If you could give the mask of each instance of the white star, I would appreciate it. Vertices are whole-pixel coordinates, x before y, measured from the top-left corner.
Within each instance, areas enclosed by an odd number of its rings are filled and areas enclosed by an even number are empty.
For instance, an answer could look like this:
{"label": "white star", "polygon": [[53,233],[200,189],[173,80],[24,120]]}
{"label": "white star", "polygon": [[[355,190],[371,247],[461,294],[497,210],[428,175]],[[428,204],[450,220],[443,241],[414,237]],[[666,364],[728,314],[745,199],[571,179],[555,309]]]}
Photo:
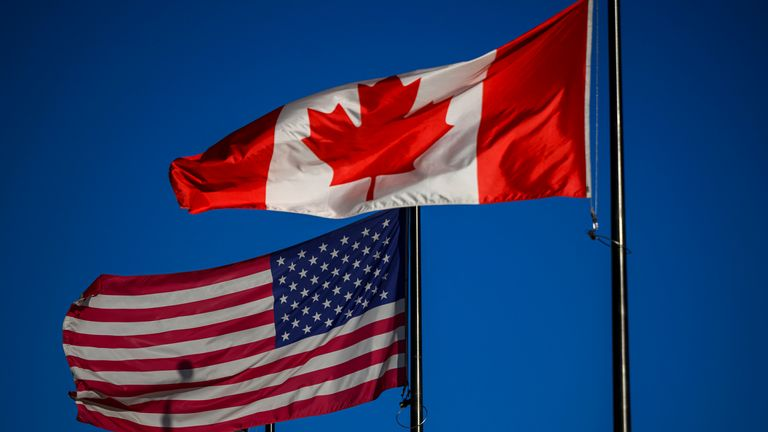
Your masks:
{"label": "white star", "polygon": [[344,245],[348,244],[349,238],[348,236],[345,236],[340,239],[342,245]]}
{"label": "white star", "polygon": [[388,292],[385,290],[384,290],[380,293],[379,297],[380,296],[382,300],[387,299],[388,295]]}
{"label": "white star", "polygon": [[380,234],[376,232],[375,232],[372,237],[373,242],[374,241],[378,241],[380,237]]}
{"label": "white star", "polygon": [[286,280],[286,276],[284,275],[279,278],[280,285],[281,284],[285,284]]}
{"label": "white star", "polygon": [[295,271],[295,263],[291,263],[289,266],[289,270],[291,271]]}
{"label": "white star", "polygon": [[319,294],[315,293],[312,297],[313,302],[315,302],[319,301]]}
{"label": "white star", "polygon": [[388,245],[390,242],[390,238],[388,237],[384,239],[383,242],[384,245]]}
{"label": "white star", "polygon": [[297,288],[297,284],[296,282],[292,282],[289,286],[290,286],[290,291],[295,291]]}
{"label": "white star", "polygon": [[376,270],[375,268],[374,275],[375,277],[379,276],[379,275],[381,272],[381,270],[377,268]]}
{"label": "white star", "polygon": [[282,304],[283,304],[287,303],[288,297],[286,295],[282,295],[280,298],[281,305]]}
{"label": "white star", "polygon": [[366,282],[365,289],[366,291],[370,290],[372,287],[372,285],[369,281],[367,284]]}
{"label": "white star", "polygon": [[383,259],[382,257],[383,262],[388,263],[389,263],[390,257],[389,255],[384,255]]}
{"label": "white star", "polygon": [[341,287],[337,286],[332,290],[335,295],[339,295],[340,293]]}
{"label": "white star", "polygon": [[347,263],[349,262],[349,255],[344,255],[343,259],[342,257],[342,262]]}
{"label": "white star", "polygon": [[388,278],[388,274],[390,273],[386,272],[388,273],[384,273],[384,275],[382,277],[383,280],[387,280]]}
{"label": "white star", "polygon": [[299,257],[297,258],[305,258],[306,252],[305,250],[300,250],[300,251],[297,256]]}
{"label": "white star", "polygon": [[334,276],[339,276],[340,272],[339,274],[339,270],[338,268],[334,268],[331,272]]}
{"label": "white star", "polygon": [[368,300],[364,300],[362,303],[362,307],[365,308],[368,306],[369,302]]}
{"label": "white star", "polygon": [[308,333],[311,331],[311,327],[310,329],[309,325],[307,325],[302,329],[306,335]]}
{"label": "white star", "polygon": [[330,283],[329,281],[325,281],[322,285],[324,289],[326,289],[330,287]]}
{"label": "white star", "polygon": [[378,291],[378,287],[375,287],[371,290],[372,292],[374,294]]}
{"label": "white star", "polygon": [[300,323],[298,319],[295,319],[291,324],[293,328],[297,328],[299,326],[299,322]]}
{"label": "white star", "polygon": [[305,315],[309,314],[310,308],[307,306],[305,306],[302,310],[302,314]]}
{"label": "white star", "polygon": [[344,296],[344,298],[348,301],[350,300],[352,296],[351,292],[346,292]]}
{"label": "white star", "polygon": [[329,308],[331,305],[331,301],[327,299],[323,302],[324,309],[325,308]]}
{"label": "white star", "polygon": [[313,256],[309,259],[309,263],[312,265],[316,264],[317,262],[317,257]]}
{"label": "white star", "polygon": [[357,250],[359,248],[360,244],[359,242],[354,242],[352,245],[352,249]]}
{"label": "white star", "polygon": [[319,321],[321,318],[321,314],[318,312],[316,312],[313,316],[313,320],[315,321]]}
{"label": "white star", "polygon": [[306,277],[307,273],[308,272],[304,269],[302,269],[299,273],[300,277],[302,278]]}
{"label": "white star", "polygon": [[377,259],[380,258],[380,252],[378,251],[376,251],[373,256]]}
{"label": "white star", "polygon": [[382,224],[383,227],[385,228],[389,226],[390,220],[391,219],[385,219]]}
{"label": "white star", "polygon": [[349,310],[344,314],[348,317],[346,318],[351,318],[353,314],[354,313],[350,310]]}
{"label": "white star", "polygon": [[353,267],[355,268],[359,268],[361,261],[359,260],[355,260],[353,263]]}
{"label": "white star", "polygon": [[337,258],[339,253],[339,251],[335,249],[333,250],[332,250],[330,254],[333,258]]}
{"label": "white star", "polygon": [[368,228],[366,228],[361,232],[363,233],[361,233],[364,237],[369,235],[370,231]]}
{"label": "white star", "polygon": [[343,277],[344,282],[348,282],[350,280],[351,276],[349,273],[345,273]]}
{"label": "white star", "polygon": [[325,263],[321,264],[321,270],[323,271],[327,271],[328,269],[328,264],[324,262]]}
{"label": "white star", "polygon": [[341,305],[338,305],[334,310],[336,314],[340,314],[342,312],[343,308]]}
{"label": "white star", "polygon": [[362,251],[362,252],[364,255],[368,255],[370,252],[370,248],[366,246]]}
{"label": "white star", "polygon": [[329,246],[325,243],[323,243],[319,246],[319,250],[322,252],[326,252],[327,250],[327,246]]}
{"label": "white star", "polygon": [[289,320],[289,317],[287,313],[283,313],[285,314],[282,317],[282,321],[285,322]]}
{"label": "white star", "polygon": [[361,304],[363,300],[362,301],[362,297],[358,297],[355,299],[355,303],[357,304]]}
{"label": "white star", "polygon": [[366,265],[364,269],[363,269],[365,273],[370,273],[370,272],[372,269],[370,265]]}
{"label": "white star", "polygon": [[291,305],[291,308],[294,309],[298,308],[299,304],[297,303],[299,302],[293,301]]}
{"label": "white star", "polygon": [[357,288],[362,284],[362,280],[358,278],[354,283],[355,287]]}
{"label": "white star", "polygon": [[330,318],[326,320],[325,323],[326,326],[331,327],[333,324],[332,318],[331,320]]}
{"label": "white star", "polygon": [[290,336],[288,332],[286,332],[282,334],[282,339],[283,341],[287,341],[288,340]]}
{"label": "white star", "polygon": [[308,291],[305,287],[300,293],[301,294],[303,298],[307,296],[308,295]]}
{"label": "white star", "polygon": [[312,285],[313,284],[317,284],[319,280],[319,279],[316,275],[311,278]]}
{"label": "white star", "polygon": [[278,257],[279,258],[275,261],[279,264],[277,265],[284,265],[285,259],[282,257]]}

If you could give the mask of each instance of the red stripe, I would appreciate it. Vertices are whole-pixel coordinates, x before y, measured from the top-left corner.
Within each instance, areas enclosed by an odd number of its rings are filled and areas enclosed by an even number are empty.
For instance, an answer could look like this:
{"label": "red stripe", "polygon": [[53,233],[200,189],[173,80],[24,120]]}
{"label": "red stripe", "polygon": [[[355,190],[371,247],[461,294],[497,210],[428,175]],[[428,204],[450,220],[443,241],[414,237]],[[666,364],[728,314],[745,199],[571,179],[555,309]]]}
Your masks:
{"label": "red stripe", "polygon": [[208,269],[176,273],[152,275],[134,276],[100,275],[89,287],[84,293],[83,297],[98,294],[123,295],[138,295],[155,294],[182,290],[204,286],[227,281],[264,271],[270,268],[270,257],[267,255],[232,264]]}
{"label": "red stripe", "polygon": [[531,31],[498,49],[483,84],[482,115],[478,133],[477,150],[478,189],[480,203],[487,203],[558,196],[585,197],[587,193],[584,120],[588,2],[581,0]]}
{"label": "red stripe", "polygon": [[201,155],[176,159],[170,166],[170,180],[181,208],[187,208],[192,213],[197,213],[212,209],[233,207],[265,209],[266,185],[274,144],[275,128],[282,106],[227,136]]}
{"label": "red stripe", "polygon": [[141,348],[208,338],[217,336],[221,336],[248,329],[274,323],[274,310],[268,310],[264,312],[227,321],[194,328],[176,330],[152,334],[124,336],[114,336],[82,334],[64,330],[64,342],[70,345],[103,348]]}
{"label": "red stripe", "polygon": [[401,340],[396,342],[385,348],[368,352],[343,363],[319,370],[295,376],[278,385],[260,388],[253,391],[215,398],[204,400],[164,400],[160,399],[130,406],[125,405],[113,399],[83,399],[83,401],[141,413],[170,413],[177,414],[192,413],[246,405],[270,397],[291,392],[306,387],[333,380],[359,371],[374,365],[379,365],[391,357],[405,352],[405,341]]}
{"label": "red stripe", "polygon": [[325,414],[358,405],[376,399],[384,390],[405,385],[405,368],[398,368],[387,371],[379,378],[331,395],[320,396],[306,400],[295,402],[289,405],[272,410],[213,425],[209,425],[179,428],[173,428],[170,416],[168,425],[163,427],[156,427],[140,425],[129,421],[110,417],[89,410],[84,405],[78,405],[78,420],[87,423],[110,430],[118,430],[126,432],[167,432],[171,430],[178,432],[225,432],[272,423],[276,423],[292,419]]}
{"label": "red stripe", "polygon": [[107,309],[72,306],[66,315],[85,320],[99,322],[146,322],[210,312],[236,306],[268,297],[272,295],[272,284],[270,283],[246,290],[217,297],[193,302],[162,307],[139,309]]}
{"label": "red stripe", "polygon": [[[362,327],[350,333],[336,337],[325,344],[310,351],[283,357],[271,363],[248,369],[234,376],[212,380],[183,383],[152,385],[117,385],[101,381],[87,380],[76,380],[77,391],[93,391],[114,397],[130,397],[162,391],[168,391],[217,385],[227,385],[249,380],[273,373],[303,365],[312,358],[319,355],[336,351],[346,348],[371,337],[393,331],[405,324],[405,314],[401,313],[393,317],[378,321]],[[84,360],[84,366],[89,365]],[[74,365],[70,361],[70,367]]]}

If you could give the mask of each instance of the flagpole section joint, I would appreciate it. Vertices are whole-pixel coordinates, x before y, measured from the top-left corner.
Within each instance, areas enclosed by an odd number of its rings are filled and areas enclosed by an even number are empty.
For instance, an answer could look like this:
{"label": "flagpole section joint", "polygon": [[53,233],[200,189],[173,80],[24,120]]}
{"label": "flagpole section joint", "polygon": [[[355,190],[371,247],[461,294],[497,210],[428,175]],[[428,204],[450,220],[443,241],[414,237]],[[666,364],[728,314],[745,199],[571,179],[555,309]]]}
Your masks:
{"label": "flagpole section joint", "polygon": [[422,420],[420,424],[411,426],[403,424],[400,419],[402,413],[406,407],[410,406],[410,400],[405,400],[400,403],[400,408],[397,413],[395,417],[396,422],[401,428],[406,429],[413,430],[418,427],[420,428],[427,421],[429,414],[428,408],[424,405],[422,405]]}

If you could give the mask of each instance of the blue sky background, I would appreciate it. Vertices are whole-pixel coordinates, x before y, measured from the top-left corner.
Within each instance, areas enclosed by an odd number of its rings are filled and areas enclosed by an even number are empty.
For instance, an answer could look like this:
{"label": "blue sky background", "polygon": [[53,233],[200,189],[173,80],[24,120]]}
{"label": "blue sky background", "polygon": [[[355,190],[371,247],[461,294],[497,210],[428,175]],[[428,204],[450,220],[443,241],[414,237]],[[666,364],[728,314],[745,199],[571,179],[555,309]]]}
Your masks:
{"label": "blue sky background", "polygon": [[[217,211],[192,216],[178,208],[166,177],[171,159],[201,152],[234,129],[284,103],[338,84],[471,59],[507,42],[568,5],[570,0],[475,2],[38,2],[5,3],[0,18],[0,140],[4,163],[0,176],[0,267],[2,348],[0,430],[96,430],[75,421],[75,406],[66,395],[73,385],[61,347],[61,323],[68,307],[99,273],[145,274],[206,268],[261,255],[315,236],[346,223],[298,215],[242,210]],[[768,155],[765,10],[761,1],[623,2],[623,35],[629,259],[631,382],[634,429],[668,431],[760,430],[768,425],[768,325],[766,196]],[[458,431],[472,424],[487,431],[611,431],[610,250],[587,238],[588,206],[585,200],[551,199],[494,205],[434,207],[423,209],[424,345],[425,390],[429,431]],[[279,431],[338,430],[394,431],[399,391],[391,390],[373,403],[334,414],[282,423]],[[603,234],[609,233],[606,5],[600,5],[600,214]]]}

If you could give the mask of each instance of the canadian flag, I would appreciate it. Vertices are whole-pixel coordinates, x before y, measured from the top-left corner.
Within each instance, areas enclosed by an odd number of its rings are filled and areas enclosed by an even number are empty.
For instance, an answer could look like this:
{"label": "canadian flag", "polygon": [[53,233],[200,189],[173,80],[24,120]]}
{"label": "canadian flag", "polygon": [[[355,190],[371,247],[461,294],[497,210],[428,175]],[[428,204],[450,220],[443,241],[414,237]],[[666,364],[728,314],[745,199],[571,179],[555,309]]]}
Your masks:
{"label": "canadian flag", "polygon": [[253,208],[312,214],[325,217],[340,218],[379,209],[432,204],[480,204],[558,196],[589,197],[589,80],[591,41],[591,1],[581,0],[517,39],[478,58],[464,62],[341,86],[285,105],[234,132],[202,154],[173,161],[169,176],[180,205],[193,213],[222,208]]}

